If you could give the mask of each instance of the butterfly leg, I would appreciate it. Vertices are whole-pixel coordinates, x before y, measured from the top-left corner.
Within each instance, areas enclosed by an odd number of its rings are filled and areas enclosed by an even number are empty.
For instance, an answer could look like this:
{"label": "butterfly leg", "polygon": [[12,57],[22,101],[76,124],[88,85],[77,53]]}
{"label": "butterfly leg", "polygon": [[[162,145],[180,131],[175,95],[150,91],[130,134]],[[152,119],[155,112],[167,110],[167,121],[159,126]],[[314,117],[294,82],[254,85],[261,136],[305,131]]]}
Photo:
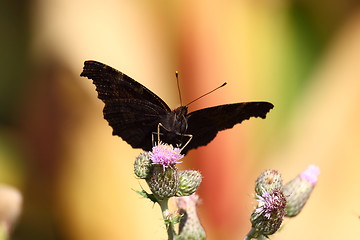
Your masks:
{"label": "butterfly leg", "polygon": [[159,123],[157,127],[157,131],[158,141],[158,145],[160,142],[160,127],[166,128],[160,123]]}
{"label": "butterfly leg", "polygon": [[152,137],[152,146],[156,146],[154,145],[156,144],[154,138],[154,134],[157,134],[154,132],[153,131],[151,135]]}
{"label": "butterfly leg", "polygon": [[[157,136],[157,144],[161,143],[160,142],[160,135],[162,135],[162,133],[160,133],[160,127],[165,128],[163,129],[167,130],[160,122],[157,127],[157,132],[152,132],[152,143],[154,147],[156,144],[154,137],[155,133]],[[181,136],[184,136],[189,138],[185,144],[181,147],[181,151],[188,145],[191,140],[192,140],[193,136],[192,134],[181,134]]]}
{"label": "butterfly leg", "polygon": [[[155,145],[160,143],[160,135],[162,135],[162,133],[160,133],[160,127],[164,127],[162,128],[166,129],[160,122],[157,127],[157,132],[152,132],[152,145],[155,146]],[[157,143],[156,141],[154,135],[157,135]]]}
{"label": "butterfly leg", "polygon": [[[154,146],[158,144],[160,142],[159,137],[156,136],[159,135],[157,132],[152,132],[152,146]],[[159,134],[162,135],[162,133]],[[157,137],[157,141],[156,139]]]}
{"label": "butterfly leg", "polygon": [[191,140],[192,140],[193,136],[192,134],[181,134],[184,136],[189,137],[189,139],[184,145],[183,147],[182,145],[181,151],[186,147]]}

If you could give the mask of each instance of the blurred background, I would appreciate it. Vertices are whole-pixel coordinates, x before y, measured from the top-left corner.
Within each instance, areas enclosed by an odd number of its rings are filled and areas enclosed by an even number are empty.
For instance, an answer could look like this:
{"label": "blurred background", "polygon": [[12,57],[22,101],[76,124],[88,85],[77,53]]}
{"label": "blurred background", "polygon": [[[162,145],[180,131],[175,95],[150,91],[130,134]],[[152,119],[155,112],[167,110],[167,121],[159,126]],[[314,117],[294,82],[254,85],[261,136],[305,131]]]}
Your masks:
{"label": "blurred background", "polygon": [[119,138],[111,135],[112,130],[102,116],[103,103],[98,99],[92,81],[79,76],[85,60],[97,60],[120,70],[151,89],[173,108],[180,105],[174,72],[179,70],[182,99],[186,103],[226,81],[228,86],[190,105],[190,111],[221,104],[246,101],[270,101],[276,106],[265,119],[253,119],[221,133],[208,146],[189,152],[180,168],[200,170],[205,178],[198,192],[203,203],[199,206],[199,215],[210,240],[225,239],[242,239],[250,228],[249,217],[256,203],[253,198],[255,180],[262,171],[272,168],[281,172],[286,183],[311,164],[319,165],[321,172],[318,184],[303,211],[295,218],[285,220],[282,230],[274,235],[271,239],[352,239],[360,234],[360,173],[360,6],[357,0],[336,0],[322,1],[300,0],[185,1],[67,0],[5,1],[0,9],[0,183],[16,187],[23,195],[22,213],[13,231],[12,239],[62,240],[167,239],[159,208],[133,191],[145,187],[145,183],[136,179],[133,173],[133,160],[142,151],[133,149]]}

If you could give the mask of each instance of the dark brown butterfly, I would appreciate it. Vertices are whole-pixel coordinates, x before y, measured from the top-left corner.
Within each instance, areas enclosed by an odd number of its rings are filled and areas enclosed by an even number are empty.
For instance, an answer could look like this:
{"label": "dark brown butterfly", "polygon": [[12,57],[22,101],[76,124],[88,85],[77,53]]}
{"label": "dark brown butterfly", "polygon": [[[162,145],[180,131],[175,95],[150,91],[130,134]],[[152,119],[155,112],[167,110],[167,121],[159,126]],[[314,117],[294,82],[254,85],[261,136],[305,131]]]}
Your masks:
{"label": "dark brown butterfly", "polygon": [[189,150],[206,145],[213,140],[219,131],[231,128],[236,124],[252,117],[258,117],[265,118],[268,111],[273,108],[273,104],[266,102],[247,102],[223,105],[202,109],[188,113],[188,106],[181,106],[173,110],[159,97],[144,86],[123,73],[111,67],[99,62],[93,61],[85,61],[83,71],[80,76],[82,76],[92,79],[98,93],[98,98],[102,100],[105,104],[103,111],[105,118],[113,130],[113,135],[118,135],[134,148],[140,148],[147,151],[151,150],[154,143],[154,137],[166,143],[172,144],[183,148],[181,153],[186,154]]}

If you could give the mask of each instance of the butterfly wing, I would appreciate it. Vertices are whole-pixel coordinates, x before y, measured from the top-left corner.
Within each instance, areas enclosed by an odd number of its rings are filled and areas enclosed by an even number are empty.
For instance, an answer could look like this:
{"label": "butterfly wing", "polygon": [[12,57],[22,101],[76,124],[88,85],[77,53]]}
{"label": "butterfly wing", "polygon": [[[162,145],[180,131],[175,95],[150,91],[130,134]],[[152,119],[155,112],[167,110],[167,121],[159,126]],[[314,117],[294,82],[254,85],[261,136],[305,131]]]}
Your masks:
{"label": "butterfly wing", "polygon": [[96,90],[98,93],[98,98],[104,101],[105,103],[114,99],[138,99],[145,100],[154,104],[160,107],[166,111],[170,111],[170,109],[166,103],[159,97],[144,86],[131,78],[125,74],[111,67],[99,62],[95,61],[85,61],[83,71],[80,76],[86,77],[93,80],[93,82],[96,86]]}
{"label": "butterfly wing", "polygon": [[130,144],[134,148],[140,148],[147,150],[151,150],[151,132],[155,131],[159,122],[160,116],[168,114],[171,111],[167,104],[160,98],[148,89],[125,74],[111,67],[99,62],[93,61],[85,61],[83,71],[80,76],[83,76],[92,79],[98,93],[98,97],[106,104],[103,111],[105,120],[106,119],[113,130],[113,135],[117,135]]}
{"label": "butterfly wing", "polygon": [[266,114],[275,106],[268,102],[244,102],[240,103],[223,105],[202,109],[189,113],[187,117],[188,119],[188,128],[186,133],[193,135],[192,139],[182,152],[186,154],[189,150],[206,145],[213,140],[219,131],[231,128],[236,124],[240,123],[245,120],[255,117],[266,118]]}
{"label": "butterfly wing", "polygon": [[119,136],[134,148],[141,148],[146,151],[150,151],[152,148],[152,132],[156,132],[158,123],[160,122],[160,116],[166,114],[162,109],[150,102],[136,99],[115,99],[105,105],[103,113],[105,118],[113,129],[113,135]]}

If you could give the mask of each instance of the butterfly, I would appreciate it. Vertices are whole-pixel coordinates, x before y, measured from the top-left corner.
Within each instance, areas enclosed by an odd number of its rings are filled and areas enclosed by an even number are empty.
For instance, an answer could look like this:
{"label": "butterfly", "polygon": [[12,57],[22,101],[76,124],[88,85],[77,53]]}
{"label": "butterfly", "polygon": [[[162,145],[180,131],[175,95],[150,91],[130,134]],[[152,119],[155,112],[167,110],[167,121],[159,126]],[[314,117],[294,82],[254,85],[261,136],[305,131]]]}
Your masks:
{"label": "butterfly", "polygon": [[157,140],[163,142],[182,148],[182,153],[186,154],[189,150],[206,145],[214,139],[219,131],[231,128],[236,124],[252,117],[259,117],[265,119],[267,113],[275,106],[268,102],[247,102],[228,104],[212,107],[202,109],[188,113],[188,106],[181,106],[173,110],[159,97],[147,88],[125,74],[111,67],[96,61],[85,61],[83,70],[80,76],[86,77],[93,80],[98,96],[105,104],[103,111],[104,116],[113,130],[113,135],[119,136],[134,148],[140,148],[146,151],[150,151]]}

